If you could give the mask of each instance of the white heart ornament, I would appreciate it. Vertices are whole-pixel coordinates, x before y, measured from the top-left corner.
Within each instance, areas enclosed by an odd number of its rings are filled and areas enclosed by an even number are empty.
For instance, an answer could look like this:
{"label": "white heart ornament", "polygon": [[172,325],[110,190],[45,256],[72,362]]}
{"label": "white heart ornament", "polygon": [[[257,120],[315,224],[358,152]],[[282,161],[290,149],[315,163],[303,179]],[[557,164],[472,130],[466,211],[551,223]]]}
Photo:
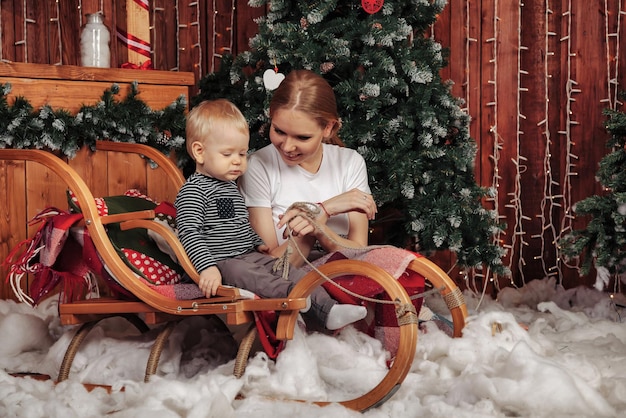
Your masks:
{"label": "white heart ornament", "polygon": [[273,69],[267,69],[263,75],[263,82],[266,89],[271,91],[276,89],[284,79],[285,75],[276,71]]}

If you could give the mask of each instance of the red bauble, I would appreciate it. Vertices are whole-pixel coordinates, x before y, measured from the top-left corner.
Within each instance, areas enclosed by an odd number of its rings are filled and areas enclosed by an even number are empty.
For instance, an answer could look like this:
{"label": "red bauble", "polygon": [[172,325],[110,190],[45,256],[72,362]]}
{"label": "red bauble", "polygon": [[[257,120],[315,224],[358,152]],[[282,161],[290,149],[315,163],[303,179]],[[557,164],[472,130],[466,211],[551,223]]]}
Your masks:
{"label": "red bauble", "polygon": [[377,13],[382,8],[384,1],[385,0],[363,0],[361,1],[363,9],[368,13],[371,14]]}

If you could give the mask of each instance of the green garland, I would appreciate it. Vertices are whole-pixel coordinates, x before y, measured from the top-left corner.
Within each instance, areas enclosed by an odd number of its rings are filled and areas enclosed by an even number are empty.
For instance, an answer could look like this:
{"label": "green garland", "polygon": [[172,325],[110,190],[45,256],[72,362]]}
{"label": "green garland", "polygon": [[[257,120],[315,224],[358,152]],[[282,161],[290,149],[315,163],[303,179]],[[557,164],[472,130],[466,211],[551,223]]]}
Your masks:
{"label": "green garland", "polygon": [[189,158],[185,148],[185,112],[187,105],[186,97],[182,95],[163,110],[155,111],[137,97],[139,93],[137,82],[133,82],[127,96],[122,100],[116,101],[114,96],[120,92],[119,84],[113,84],[110,89],[105,90],[99,102],[93,105],[83,105],[75,116],[64,109],[54,109],[47,104],[36,110],[25,97],[17,96],[12,104],[8,103],[7,96],[11,90],[10,83],[4,84],[0,83],[0,148],[27,148],[46,149],[61,153],[69,158],[73,158],[81,147],[88,146],[95,150],[95,140],[102,140],[146,144],[158,149],[168,155],[173,150],[179,158],[178,165],[183,167]]}

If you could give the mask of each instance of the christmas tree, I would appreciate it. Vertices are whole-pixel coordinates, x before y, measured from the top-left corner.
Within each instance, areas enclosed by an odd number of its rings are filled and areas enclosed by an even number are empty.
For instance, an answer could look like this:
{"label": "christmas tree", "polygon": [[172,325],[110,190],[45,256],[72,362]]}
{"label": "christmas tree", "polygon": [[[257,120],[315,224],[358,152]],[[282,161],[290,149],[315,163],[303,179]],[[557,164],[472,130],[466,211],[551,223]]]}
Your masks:
{"label": "christmas tree", "polygon": [[[584,275],[589,273],[593,265],[598,271],[596,286],[601,289],[607,285],[611,274],[620,274],[626,272],[626,113],[615,110],[607,109],[603,113],[608,117],[605,126],[610,135],[607,146],[613,150],[600,161],[597,178],[606,193],[592,196],[576,203],[574,210],[577,217],[588,217],[589,221],[584,229],[574,230],[563,238],[560,244],[565,256],[571,259],[579,256],[581,263],[580,273]],[[622,92],[622,99],[626,97]]]}
{"label": "christmas tree", "polygon": [[228,98],[240,107],[251,126],[251,149],[269,144],[267,110],[272,91],[264,86],[264,78],[273,72],[285,74],[296,68],[310,69],[324,76],[335,91],[343,124],[340,135],[346,145],[357,150],[366,160],[373,194],[383,213],[401,214],[399,233],[385,240],[390,244],[406,246],[410,239],[415,239],[420,252],[450,249],[454,252],[460,265],[481,268],[486,265],[495,273],[506,274],[507,270],[502,264],[503,250],[493,239],[502,226],[497,224],[497,214],[484,208],[481,202],[491,191],[476,184],[474,175],[475,143],[469,136],[469,117],[461,108],[460,100],[451,95],[450,86],[441,80],[439,72],[446,64],[445,52],[440,44],[424,35],[447,3],[443,0],[353,1],[322,0],[311,1],[251,0],[249,5],[259,7],[268,4],[268,14],[258,20],[258,34],[250,40],[250,50],[233,57],[225,57],[219,70],[200,80],[200,93],[191,102],[220,97]]}

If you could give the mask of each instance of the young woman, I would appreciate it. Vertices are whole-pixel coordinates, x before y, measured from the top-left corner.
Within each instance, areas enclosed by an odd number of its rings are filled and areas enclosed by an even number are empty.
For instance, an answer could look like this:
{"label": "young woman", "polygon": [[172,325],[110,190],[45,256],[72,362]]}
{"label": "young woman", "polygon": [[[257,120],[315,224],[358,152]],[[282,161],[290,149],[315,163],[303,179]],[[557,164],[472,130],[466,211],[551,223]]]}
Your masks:
{"label": "young woman", "polygon": [[[341,126],[334,92],[325,79],[309,70],[296,70],[289,73],[272,95],[269,111],[271,121],[270,134],[271,144],[256,152],[250,158],[248,171],[240,180],[239,185],[249,210],[251,225],[269,247],[271,255],[281,256],[286,248],[285,225],[289,223],[295,242],[307,257],[316,242],[328,253],[346,247],[364,247],[368,244],[369,221],[375,217],[377,208],[370,192],[364,159],[356,151],[344,147],[337,134]],[[298,217],[299,209],[286,211],[295,202],[311,202],[318,205],[320,213],[316,220],[320,228],[315,230],[304,218]],[[295,265],[301,265],[303,260],[291,259]]]}
{"label": "young woman", "polygon": [[[369,188],[365,161],[356,151],[344,147],[337,134],[341,126],[334,92],[324,78],[309,70],[294,70],[288,74],[273,94],[269,109],[271,123],[269,133],[271,144],[253,153],[250,158],[248,170],[238,182],[249,211],[251,225],[268,247],[271,255],[281,257],[287,249],[286,224],[291,232],[293,241],[301,251],[290,254],[289,262],[298,268],[306,262],[299,254],[310,260],[315,258],[311,251],[318,244],[325,253],[366,247],[368,243],[369,221],[375,217],[377,209]],[[397,346],[398,325],[391,305],[378,304],[375,318],[375,330],[370,329],[393,354]],[[410,273],[396,277],[410,295],[424,291],[424,277]],[[303,209],[288,209],[296,202],[308,202],[318,205],[319,213],[315,219],[316,228],[306,217],[298,216]],[[417,298],[413,304],[419,313],[422,298]]]}

